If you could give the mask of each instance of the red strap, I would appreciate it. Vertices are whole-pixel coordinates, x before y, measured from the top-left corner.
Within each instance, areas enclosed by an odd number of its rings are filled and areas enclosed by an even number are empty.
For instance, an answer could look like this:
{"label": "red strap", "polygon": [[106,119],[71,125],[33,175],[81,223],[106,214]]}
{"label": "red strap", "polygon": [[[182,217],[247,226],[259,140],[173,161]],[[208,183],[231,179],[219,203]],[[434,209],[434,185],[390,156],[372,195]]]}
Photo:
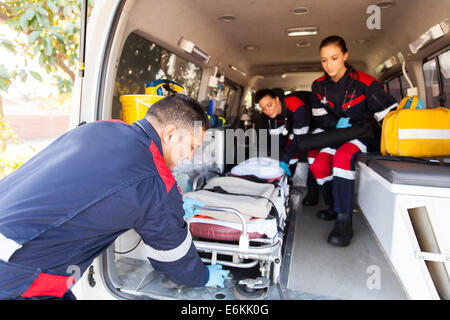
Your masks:
{"label": "red strap", "polygon": [[41,296],[62,297],[68,289],[72,286],[75,281],[74,277],[55,275],[48,274],[44,273],[40,273],[31,285],[26,292],[21,295],[23,297],[36,297]]}

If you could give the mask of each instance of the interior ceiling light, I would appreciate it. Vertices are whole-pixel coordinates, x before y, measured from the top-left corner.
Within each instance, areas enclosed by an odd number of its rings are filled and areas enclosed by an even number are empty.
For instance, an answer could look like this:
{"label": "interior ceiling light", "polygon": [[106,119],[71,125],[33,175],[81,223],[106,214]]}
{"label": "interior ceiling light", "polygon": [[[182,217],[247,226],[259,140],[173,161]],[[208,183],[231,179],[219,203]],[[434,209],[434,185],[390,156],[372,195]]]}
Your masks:
{"label": "interior ceiling light", "polygon": [[245,48],[245,50],[250,51],[254,51],[259,49],[257,46],[253,45],[247,45],[243,48]]}
{"label": "interior ceiling light", "polygon": [[305,7],[298,7],[292,10],[291,11],[292,14],[295,15],[303,15],[309,13],[309,9]]}
{"label": "interior ceiling light", "polygon": [[288,36],[294,37],[297,36],[302,36],[317,35],[318,33],[318,27],[313,26],[311,27],[300,27],[288,28],[286,31]]}
{"label": "interior ceiling light", "polygon": [[300,42],[296,43],[296,46],[300,48],[305,48],[310,46],[312,44],[309,42]]}
{"label": "interior ceiling light", "polygon": [[239,73],[244,77],[248,76],[247,75],[247,74],[236,67],[232,65],[229,65],[229,67],[230,69]]}
{"label": "interior ceiling light", "polygon": [[382,9],[386,9],[391,7],[395,5],[395,2],[389,1],[383,1],[376,4],[376,5]]}
{"label": "interior ceiling light", "polygon": [[233,22],[237,19],[236,18],[235,16],[230,14],[225,14],[227,15],[223,15],[219,17],[219,20],[223,22]]}
{"label": "interior ceiling light", "polygon": [[364,39],[356,39],[358,40],[354,40],[353,43],[356,44],[364,44],[368,42],[370,40]]}
{"label": "interior ceiling light", "polygon": [[181,37],[178,43],[178,44],[183,50],[192,55],[192,56],[206,64],[208,63],[211,57],[209,55],[199,48],[192,42]]}

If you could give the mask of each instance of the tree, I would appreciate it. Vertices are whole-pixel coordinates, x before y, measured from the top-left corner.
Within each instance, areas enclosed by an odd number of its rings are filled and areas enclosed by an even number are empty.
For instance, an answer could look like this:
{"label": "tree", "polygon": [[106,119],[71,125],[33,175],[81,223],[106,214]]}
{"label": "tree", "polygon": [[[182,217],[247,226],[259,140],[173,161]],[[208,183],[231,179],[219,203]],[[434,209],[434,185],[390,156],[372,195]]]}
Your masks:
{"label": "tree", "polygon": [[[43,1],[33,0],[7,0],[0,2],[0,19],[4,19],[10,28],[20,33],[27,35],[27,41],[21,43],[18,39],[10,40],[0,36],[0,45],[13,53],[21,53],[28,57],[38,57],[40,66],[49,74],[54,74],[55,83],[61,92],[71,92],[73,83],[75,79],[75,72],[78,59],[79,33],[80,26],[81,0],[47,0]],[[25,80],[30,75],[36,79],[42,81],[39,71],[14,68],[10,70],[4,64],[0,64],[0,90],[7,91],[10,82],[17,79]],[[65,73],[65,77],[55,74],[58,69]],[[92,7],[93,0],[89,0],[89,11]]]}
{"label": "tree", "polygon": [[[26,62],[28,58],[38,58],[40,66],[47,74],[51,74],[60,93],[71,93],[78,59],[79,36],[81,9],[81,0],[6,0],[0,2],[0,21],[4,21],[8,26],[19,34],[26,35],[25,41],[18,39],[8,39],[0,33],[0,46],[13,53],[24,57]],[[27,158],[21,157],[11,160],[6,154],[6,146],[8,142],[20,143],[20,140],[9,127],[7,122],[3,118],[1,91],[7,92],[12,81],[20,80],[25,81],[29,75],[42,82],[42,77],[39,70],[30,70],[25,62],[25,68],[17,66],[6,65],[0,60],[0,179],[7,175],[25,162]],[[89,8],[88,13],[90,13],[94,0],[89,0]]]}

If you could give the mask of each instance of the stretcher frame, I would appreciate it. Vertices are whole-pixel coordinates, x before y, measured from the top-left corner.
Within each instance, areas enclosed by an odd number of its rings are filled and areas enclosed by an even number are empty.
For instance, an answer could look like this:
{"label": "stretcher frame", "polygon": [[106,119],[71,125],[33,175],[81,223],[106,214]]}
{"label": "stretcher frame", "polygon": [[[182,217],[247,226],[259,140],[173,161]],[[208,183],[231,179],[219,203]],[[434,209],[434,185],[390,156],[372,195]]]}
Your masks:
{"label": "stretcher frame", "polygon": [[[259,263],[260,267],[261,276],[276,284],[280,283],[280,273],[282,262],[282,251],[285,227],[288,213],[289,193],[289,185],[287,182],[287,175],[284,173],[276,187],[279,190],[278,195],[282,200],[281,205],[285,208],[276,208],[279,214],[278,221],[278,231],[276,235],[271,238],[261,238],[249,239],[247,223],[242,213],[235,209],[226,207],[200,206],[196,208],[207,210],[231,213],[238,217],[242,226],[242,232],[237,244],[222,243],[211,241],[195,240],[193,241],[197,251],[211,254],[211,258],[202,258],[203,263],[216,264],[239,268],[251,268],[255,266]],[[218,255],[232,256],[232,261],[219,260]],[[199,176],[194,181],[195,191],[197,187]],[[253,260],[249,262],[243,262],[248,259]]]}

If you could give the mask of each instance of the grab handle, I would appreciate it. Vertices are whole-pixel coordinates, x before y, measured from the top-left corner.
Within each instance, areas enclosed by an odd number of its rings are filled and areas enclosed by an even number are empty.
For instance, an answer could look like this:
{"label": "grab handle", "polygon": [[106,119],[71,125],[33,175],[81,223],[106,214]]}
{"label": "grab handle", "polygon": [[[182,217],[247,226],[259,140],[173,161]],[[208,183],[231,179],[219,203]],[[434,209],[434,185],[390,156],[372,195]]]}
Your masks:
{"label": "grab handle", "polygon": [[232,213],[237,216],[240,220],[242,225],[242,232],[239,241],[239,250],[244,252],[248,250],[249,246],[249,238],[247,230],[247,224],[243,215],[238,211],[232,208],[224,207],[220,207],[198,206],[194,206],[194,208],[197,208],[201,210],[206,210],[222,212],[228,212]]}

